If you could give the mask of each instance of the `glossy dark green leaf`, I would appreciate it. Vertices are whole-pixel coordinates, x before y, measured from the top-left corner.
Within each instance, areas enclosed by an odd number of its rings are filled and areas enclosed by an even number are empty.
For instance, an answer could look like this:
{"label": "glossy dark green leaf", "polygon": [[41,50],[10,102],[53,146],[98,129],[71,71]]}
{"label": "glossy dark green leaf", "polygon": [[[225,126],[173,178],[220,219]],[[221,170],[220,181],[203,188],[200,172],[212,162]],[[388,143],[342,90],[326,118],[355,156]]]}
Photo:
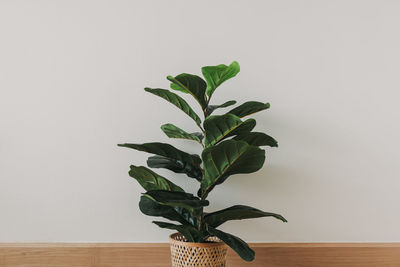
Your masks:
{"label": "glossy dark green leaf", "polygon": [[244,141],[250,145],[259,146],[264,146],[277,147],[278,145],[277,141],[273,138],[270,136],[260,132],[247,132],[234,137],[233,139],[235,140],[239,140]]}
{"label": "glossy dark green leaf", "polygon": [[215,89],[228,79],[235,77],[240,70],[240,66],[239,66],[238,62],[234,61],[228,66],[227,66],[223,64],[215,66],[206,66],[202,68],[202,73],[207,83],[207,87],[206,92],[208,96],[210,96],[214,93]]}
{"label": "glossy dark green leaf", "polygon": [[196,155],[192,155],[182,151],[176,148],[171,145],[165,143],[153,142],[154,143],[134,144],[119,144],[118,146],[130,148],[138,150],[169,158],[178,160],[195,166],[199,166],[201,162],[200,157]]}
{"label": "glossy dark green leaf", "polygon": [[172,89],[181,91],[187,93],[191,94],[201,106],[203,110],[207,107],[207,103],[205,93],[207,86],[206,82],[200,77],[196,75],[184,73],[175,77],[169,76],[168,75],[167,79],[172,82],[171,87]]}
{"label": "glossy dark green leaf", "polygon": [[163,98],[174,105],[180,109],[193,119],[197,124],[201,124],[201,120],[200,118],[189,105],[184,99],[174,93],[171,92],[165,89],[158,89],[145,88],[145,91],[149,92],[153,94]]}
{"label": "glossy dark green leaf", "polygon": [[249,119],[243,122],[240,118],[232,114],[227,113],[223,115],[216,115],[207,117],[204,123],[204,127],[206,135],[205,142],[206,147],[217,144],[217,143],[230,136],[246,133],[251,131],[255,127],[256,123],[254,119]]}
{"label": "glossy dark green leaf", "polygon": [[228,113],[233,114],[241,118],[269,108],[270,106],[270,104],[269,103],[265,103],[254,101],[248,101],[235,108],[228,112]]}
{"label": "glossy dark green leaf", "polygon": [[211,190],[218,184],[220,184],[227,179],[230,175],[242,173],[250,173],[258,171],[263,166],[265,159],[265,151],[255,146],[249,146],[245,141],[227,140],[217,145],[206,148],[202,153],[203,163],[205,174],[201,184],[202,194],[205,198]]}
{"label": "glossy dark green leaf", "polygon": [[173,207],[180,207],[186,209],[192,213],[192,214],[197,215],[201,212],[201,208],[210,204],[207,200],[202,200],[196,197],[191,194],[182,192],[176,192],[161,190],[155,190],[153,191],[146,192],[143,196],[147,197],[155,201],[159,204],[168,206]]}
{"label": "glossy dark green leaf", "polygon": [[180,187],[171,182],[167,179],[161,176],[147,168],[142,166],[139,167],[132,165],[130,167],[129,175],[137,180],[142,187],[147,191],[156,190],[163,190],[183,192],[184,190]]}
{"label": "glossy dark green leaf", "polygon": [[206,214],[204,217],[204,222],[211,226],[215,228],[219,226],[227,221],[234,220],[238,220],[255,218],[264,217],[273,217],[287,223],[287,220],[282,216],[278,214],[267,212],[262,211],[258,209],[247,206],[241,205],[237,205],[215,212]]}
{"label": "glossy dark green leaf", "polygon": [[170,220],[179,222],[183,224],[190,224],[194,225],[195,221],[193,216],[187,210],[182,208],[172,207],[165,205],[160,204],[150,198],[145,196],[141,196],[139,204],[139,207],[142,213],[149,216],[162,217]]}
{"label": "glossy dark green leaf", "polygon": [[207,226],[207,231],[212,235],[216,236],[230,247],[244,260],[249,261],[253,261],[255,256],[255,252],[250,248],[246,242],[239,238],[235,236],[216,229],[210,226]]}
{"label": "glossy dark green leaf", "polygon": [[236,104],[236,101],[232,100],[219,105],[208,105],[206,112],[207,116],[211,115],[213,112],[214,111],[219,108],[223,108],[228,107],[232,105]]}
{"label": "glossy dark green leaf", "polygon": [[152,168],[165,168],[170,170],[176,173],[184,173],[189,176],[189,177],[194,178],[199,181],[201,181],[202,177],[202,173],[201,169],[199,165],[188,164],[188,163],[173,159],[164,157],[162,156],[151,156],[153,157],[149,157],[147,161],[147,165]]}
{"label": "glossy dark green leaf", "polygon": [[175,230],[179,232],[185,237],[188,242],[198,242],[203,239],[202,238],[202,233],[198,230],[192,226],[188,225],[179,225],[163,222],[158,221],[154,221],[152,222],[162,228],[170,229],[171,230]]}
{"label": "glossy dark green leaf", "polygon": [[200,138],[195,134],[190,134],[176,126],[172,124],[165,124],[161,126],[162,131],[169,137],[172,138],[184,139],[198,141],[196,142],[201,142]]}

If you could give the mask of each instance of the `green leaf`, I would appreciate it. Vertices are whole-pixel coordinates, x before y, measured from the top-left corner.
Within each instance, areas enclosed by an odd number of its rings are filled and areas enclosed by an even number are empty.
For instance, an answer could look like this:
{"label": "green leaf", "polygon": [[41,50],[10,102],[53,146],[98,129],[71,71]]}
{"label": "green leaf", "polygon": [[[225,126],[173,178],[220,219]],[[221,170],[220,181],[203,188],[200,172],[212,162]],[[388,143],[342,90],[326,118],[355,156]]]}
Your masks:
{"label": "green leaf", "polygon": [[216,144],[226,138],[230,136],[246,133],[251,131],[255,127],[256,123],[254,119],[249,119],[243,122],[240,119],[240,118],[232,114],[227,113],[223,115],[216,115],[208,117],[206,119],[204,122],[204,127],[206,135],[205,142],[206,147]]}
{"label": "green leaf", "polygon": [[202,72],[207,84],[206,95],[210,96],[214,93],[215,89],[228,79],[235,77],[240,70],[240,66],[239,66],[238,62],[234,61],[228,66],[227,66],[223,64],[215,66],[206,66],[202,68]]}
{"label": "green leaf", "polygon": [[224,209],[216,212],[206,214],[204,217],[204,222],[211,226],[215,228],[219,226],[227,221],[234,220],[238,220],[255,218],[264,217],[273,217],[287,223],[287,220],[282,216],[278,214],[267,212],[262,211],[258,209],[247,206],[241,205],[236,205],[229,208]]}
{"label": "green leaf", "polygon": [[164,205],[159,204],[151,199],[142,195],[140,200],[139,205],[140,210],[146,215],[151,216],[162,217],[170,220],[179,222],[184,225],[191,225],[196,228],[198,227],[198,222],[197,218],[192,215],[188,210],[180,207],[172,207]]}
{"label": "green leaf", "polygon": [[206,197],[211,190],[217,185],[220,184],[227,179],[230,175],[242,173],[250,173],[258,171],[263,166],[265,159],[265,151],[255,146],[252,146],[243,141],[230,140],[226,140],[217,145],[206,148],[202,153],[203,163],[205,174],[201,184],[202,196]]}
{"label": "green leaf", "polygon": [[158,89],[145,88],[145,91],[149,92],[153,94],[163,98],[174,105],[180,109],[193,119],[197,124],[201,124],[201,120],[200,118],[189,105],[184,99],[174,93],[171,92],[165,89]]}
{"label": "green leaf", "polygon": [[170,138],[175,138],[182,139],[193,140],[199,142],[201,142],[200,138],[194,134],[187,133],[187,132],[183,130],[172,124],[165,124],[161,126],[162,131]]}
{"label": "green leaf", "polygon": [[[198,219],[193,215],[186,209],[181,207],[174,207],[173,209],[187,222],[183,224],[185,225],[188,223],[193,226],[193,227],[198,228]],[[167,207],[166,205],[165,207]]]}
{"label": "green leaf", "polygon": [[149,157],[147,161],[147,165],[152,168],[165,168],[170,170],[176,173],[184,173],[188,176],[197,180],[200,181],[202,180],[202,173],[201,168],[197,165],[188,164],[179,160],[168,158],[161,156],[151,156],[153,157]]}
{"label": "green leaf", "polygon": [[244,133],[234,137],[233,139],[235,140],[239,140],[244,141],[250,145],[259,146],[263,146],[278,147],[278,144],[276,140],[270,136],[266,134],[259,132],[247,132],[249,133]]}
{"label": "green leaf", "polygon": [[172,89],[180,91],[191,94],[201,106],[203,110],[207,107],[207,103],[205,95],[205,91],[207,87],[207,85],[205,81],[200,77],[196,75],[184,73],[175,77],[171,76],[168,76],[167,79],[172,82],[171,87]]}
{"label": "green leaf", "polygon": [[162,168],[166,168],[179,173],[185,173],[194,178],[201,180],[200,175],[202,178],[202,173],[200,165],[202,161],[198,155],[192,155],[182,151],[168,144],[153,142],[155,143],[135,144],[119,144],[119,146],[126,147],[158,155],[159,157],[150,157],[147,163],[149,167]]}
{"label": "green leaf", "polygon": [[207,230],[210,234],[211,234],[217,237],[225,243],[235,251],[243,260],[248,261],[252,261],[254,260],[255,252],[250,248],[246,242],[239,238],[235,236],[216,229],[208,225]]}
{"label": "green leaf", "polygon": [[204,137],[202,133],[198,132],[193,132],[195,133],[191,133],[192,135],[197,136],[200,140],[201,141]]}
{"label": "green leaf", "polygon": [[269,103],[265,103],[254,101],[248,101],[237,107],[228,112],[228,113],[233,114],[241,118],[269,108],[270,106],[270,104]]}
{"label": "green leaf", "polygon": [[184,190],[180,187],[171,182],[167,179],[161,176],[147,168],[142,166],[139,167],[132,165],[130,167],[129,175],[137,180],[142,187],[147,191],[156,190],[162,190],[175,191],[184,192]]}
{"label": "green leaf", "polygon": [[194,166],[199,166],[201,163],[201,158],[197,155],[192,155],[182,151],[176,148],[171,145],[165,143],[153,142],[154,143],[134,144],[119,144],[118,146],[130,148],[146,152],[165,157],[174,159],[190,164]]}
{"label": "green leaf", "polygon": [[188,225],[177,225],[169,223],[157,221],[153,221],[153,223],[157,225],[161,228],[164,228],[178,231],[179,232],[185,237],[188,242],[200,242],[201,239],[202,241],[202,233],[192,226]]}
{"label": "green leaf", "polygon": [[155,190],[153,191],[146,192],[143,196],[147,197],[155,201],[159,204],[168,206],[173,207],[180,207],[186,209],[194,215],[196,216],[199,215],[202,210],[202,207],[210,205],[207,200],[202,200],[196,197],[191,194],[182,192],[176,192],[161,190]]}
{"label": "green leaf", "polygon": [[149,216],[162,217],[170,220],[179,222],[183,224],[189,224],[193,225],[197,227],[197,220],[185,209],[176,207],[172,207],[160,204],[150,198],[145,196],[141,196],[139,204],[139,207],[142,213]]}
{"label": "green leaf", "polygon": [[214,111],[219,108],[223,108],[228,107],[237,103],[236,102],[235,100],[231,100],[219,105],[210,105],[207,107],[206,114],[208,116],[212,114],[213,112]]}

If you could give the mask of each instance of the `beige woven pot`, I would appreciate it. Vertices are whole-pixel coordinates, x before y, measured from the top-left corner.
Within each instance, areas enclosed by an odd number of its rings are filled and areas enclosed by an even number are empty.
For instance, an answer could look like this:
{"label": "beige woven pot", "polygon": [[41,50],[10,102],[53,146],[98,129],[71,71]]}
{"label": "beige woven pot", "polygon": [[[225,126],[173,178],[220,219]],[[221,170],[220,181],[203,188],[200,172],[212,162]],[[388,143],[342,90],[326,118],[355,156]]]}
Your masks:
{"label": "beige woven pot", "polygon": [[206,240],[212,242],[208,243],[195,243],[187,242],[184,236],[179,233],[175,233],[170,236],[171,258],[173,267],[226,267],[226,260],[227,246],[216,237],[211,237]]}

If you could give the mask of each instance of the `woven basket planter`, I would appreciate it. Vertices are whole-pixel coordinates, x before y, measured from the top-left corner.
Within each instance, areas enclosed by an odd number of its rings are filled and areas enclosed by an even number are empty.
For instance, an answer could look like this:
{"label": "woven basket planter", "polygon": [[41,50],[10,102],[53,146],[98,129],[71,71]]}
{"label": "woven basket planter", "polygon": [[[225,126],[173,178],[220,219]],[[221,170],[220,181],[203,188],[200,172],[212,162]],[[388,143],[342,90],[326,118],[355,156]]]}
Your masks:
{"label": "woven basket planter", "polygon": [[227,246],[216,237],[211,237],[206,240],[211,242],[209,243],[195,243],[187,242],[184,236],[179,233],[175,233],[170,236],[171,258],[173,267],[226,267],[226,262]]}

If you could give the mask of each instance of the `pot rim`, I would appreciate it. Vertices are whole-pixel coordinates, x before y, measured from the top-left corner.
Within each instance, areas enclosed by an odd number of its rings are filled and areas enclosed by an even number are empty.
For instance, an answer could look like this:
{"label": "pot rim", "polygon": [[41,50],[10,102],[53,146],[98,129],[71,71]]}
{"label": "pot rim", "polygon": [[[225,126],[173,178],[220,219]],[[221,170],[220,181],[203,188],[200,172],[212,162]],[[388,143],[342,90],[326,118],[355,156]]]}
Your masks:
{"label": "pot rim", "polygon": [[177,232],[170,235],[169,238],[171,244],[177,244],[189,247],[222,247],[227,245],[225,243],[221,241],[217,241],[209,243],[192,242],[180,241],[175,239],[175,237],[180,236],[182,236],[182,234],[178,232]]}

